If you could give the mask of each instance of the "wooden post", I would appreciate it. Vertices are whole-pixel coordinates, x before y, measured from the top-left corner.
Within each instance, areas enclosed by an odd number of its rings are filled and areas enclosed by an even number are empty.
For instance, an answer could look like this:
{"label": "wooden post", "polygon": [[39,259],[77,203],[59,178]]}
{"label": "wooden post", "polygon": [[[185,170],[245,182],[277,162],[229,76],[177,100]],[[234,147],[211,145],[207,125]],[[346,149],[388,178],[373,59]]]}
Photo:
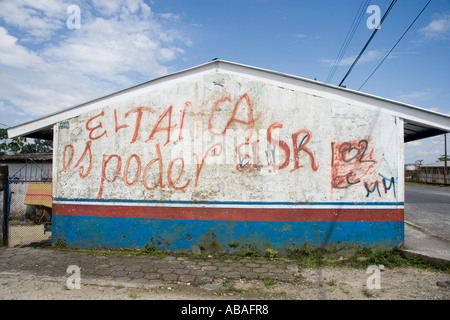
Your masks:
{"label": "wooden post", "polygon": [[1,231],[0,236],[1,234],[0,244],[7,246],[8,244],[7,215],[8,193],[8,177],[9,173],[8,166],[4,165],[0,165],[0,191],[3,196],[3,204],[0,213],[0,223]]}
{"label": "wooden post", "polygon": [[446,134],[444,134],[445,153],[444,154],[444,185],[448,184],[447,183],[447,172],[448,174],[447,167],[447,141]]}

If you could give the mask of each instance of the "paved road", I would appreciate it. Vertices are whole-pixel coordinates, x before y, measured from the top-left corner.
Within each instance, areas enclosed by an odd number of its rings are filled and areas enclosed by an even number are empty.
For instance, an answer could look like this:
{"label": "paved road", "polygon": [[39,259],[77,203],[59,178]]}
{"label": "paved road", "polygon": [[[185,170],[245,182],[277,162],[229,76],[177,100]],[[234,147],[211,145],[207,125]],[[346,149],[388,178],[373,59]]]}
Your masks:
{"label": "paved road", "polygon": [[450,240],[450,188],[436,188],[405,186],[405,220],[428,229],[433,232]]}

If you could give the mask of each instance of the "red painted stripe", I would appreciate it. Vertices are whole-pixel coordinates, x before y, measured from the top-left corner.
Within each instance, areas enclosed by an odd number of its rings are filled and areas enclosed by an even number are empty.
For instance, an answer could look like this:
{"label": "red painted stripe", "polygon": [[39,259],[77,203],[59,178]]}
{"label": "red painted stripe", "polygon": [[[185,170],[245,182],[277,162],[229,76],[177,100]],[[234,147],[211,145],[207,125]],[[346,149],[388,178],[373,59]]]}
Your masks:
{"label": "red painted stripe", "polygon": [[41,198],[45,198],[52,199],[52,195],[50,194],[27,194],[26,197],[30,197],[34,198],[38,197]]}
{"label": "red painted stripe", "polygon": [[342,221],[354,222],[359,221],[363,222],[380,221],[404,221],[404,209],[321,209],[317,208],[307,209],[247,208],[222,208],[200,207],[163,207],[141,206],[121,206],[99,205],[57,204],[53,204],[53,214],[61,215],[108,217],[145,218],[154,219],[208,220],[237,221],[310,221],[327,222]]}

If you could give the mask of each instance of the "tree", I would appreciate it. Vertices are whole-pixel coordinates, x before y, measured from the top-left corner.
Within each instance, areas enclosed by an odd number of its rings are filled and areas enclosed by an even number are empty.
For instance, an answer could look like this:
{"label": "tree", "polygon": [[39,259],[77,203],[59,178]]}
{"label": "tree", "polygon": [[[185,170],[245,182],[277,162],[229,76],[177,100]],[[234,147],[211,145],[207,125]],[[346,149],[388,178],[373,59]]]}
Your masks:
{"label": "tree", "polygon": [[7,129],[0,129],[0,155],[9,155],[29,153],[52,153],[52,141],[43,140],[39,139],[30,139],[31,141],[30,143],[27,138],[22,137],[9,139],[7,135]]}
{"label": "tree", "polygon": [[450,161],[450,157],[448,154],[446,159],[445,159],[445,155],[441,155],[438,159],[437,161],[444,161],[444,160]]}

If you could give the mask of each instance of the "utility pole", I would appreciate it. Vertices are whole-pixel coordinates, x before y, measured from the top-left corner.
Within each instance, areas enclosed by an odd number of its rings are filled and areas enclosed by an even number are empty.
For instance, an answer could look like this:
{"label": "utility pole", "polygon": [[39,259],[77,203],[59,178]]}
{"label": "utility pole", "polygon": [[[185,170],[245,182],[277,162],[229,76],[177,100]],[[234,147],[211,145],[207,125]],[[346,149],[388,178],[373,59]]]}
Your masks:
{"label": "utility pole", "polygon": [[448,175],[447,166],[447,141],[446,134],[444,134],[444,142],[445,146],[444,151],[444,183],[446,186],[447,182],[447,173]]}
{"label": "utility pole", "polygon": [[8,184],[8,174],[9,176],[8,166],[0,165],[0,194],[3,198],[3,205],[0,209],[0,245],[8,246],[8,212],[7,214],[8,206],[8,199],[9,195]]}

